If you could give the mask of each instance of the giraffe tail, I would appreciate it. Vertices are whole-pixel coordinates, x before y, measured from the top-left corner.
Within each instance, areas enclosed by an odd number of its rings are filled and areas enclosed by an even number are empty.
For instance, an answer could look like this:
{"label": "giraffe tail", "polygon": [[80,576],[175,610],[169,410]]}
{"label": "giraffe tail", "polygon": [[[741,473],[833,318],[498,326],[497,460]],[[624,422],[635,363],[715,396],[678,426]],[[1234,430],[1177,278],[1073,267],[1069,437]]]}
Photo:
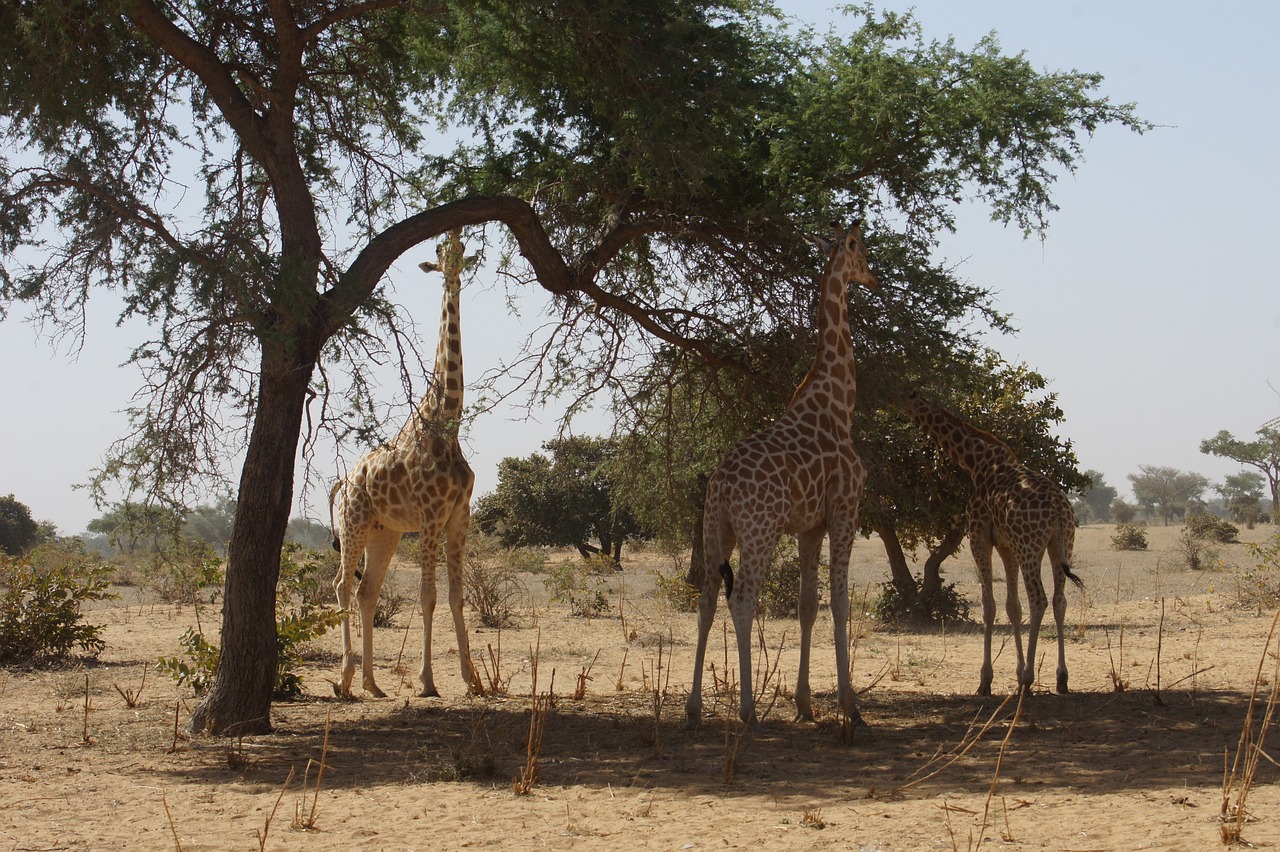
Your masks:
{"label": "giraffe tail", "polygon": [[719,572],[724,580],[726,601],[729,599],[732,593],[734,582],[734,573],[728,561],[726,559],[719,568]]}
{"label": "giraffe tail", "polygon": [[1078,587],[1083,589],[1084,585],[1083,580],[1074,574],[1069,563],[1065,562],[1061,565],[1061,569],[1066,577],[1074,583]]}

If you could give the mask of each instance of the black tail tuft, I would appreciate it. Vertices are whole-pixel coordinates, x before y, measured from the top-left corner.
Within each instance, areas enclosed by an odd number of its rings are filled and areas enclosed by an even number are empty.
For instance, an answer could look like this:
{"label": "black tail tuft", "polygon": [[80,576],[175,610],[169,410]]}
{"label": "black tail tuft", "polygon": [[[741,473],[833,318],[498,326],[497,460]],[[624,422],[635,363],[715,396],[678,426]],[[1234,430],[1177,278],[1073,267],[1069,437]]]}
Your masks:
{"label": "black tail tuft", "polygon": [[1072,572],[1071,568],[1069,563],[1063,563],[1061,567],[1064,575],[1078,587],[1084,589],[1084,584],[1082,579]]}
{"label": "black tail tuft", "polygon": [[728,561],[724,561],[720,566],[719,571],[725,583],[725,590],[726,602],[732,594],[734,582],[734,576],[733,571]]}
{"label": "black tail tuft", "polygon": [[335,536],[332,541],[332,548],[336,551],[340,553],[341,551],[341,547],[339,538]]}

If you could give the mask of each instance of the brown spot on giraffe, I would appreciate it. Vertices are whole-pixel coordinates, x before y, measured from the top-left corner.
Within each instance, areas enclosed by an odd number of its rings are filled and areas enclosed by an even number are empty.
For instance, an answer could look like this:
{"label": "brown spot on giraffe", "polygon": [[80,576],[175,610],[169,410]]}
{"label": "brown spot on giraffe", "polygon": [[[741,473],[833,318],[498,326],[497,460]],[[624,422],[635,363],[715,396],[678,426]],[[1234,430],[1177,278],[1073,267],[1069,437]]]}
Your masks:
{"label": "brown spot on giraffe", "polygon": [[[1012,628],[1017,656],[1017,681],[1021,690],[1029,692],[1034,682],[1034,663],[1037,640],[1048,601],[1041,577],[1041,564],[1047,551],[1053,576],[1053,611],[1057,629],[1058,661],[1055,686],[1060,694],[1068,692],[1068,672],[1065,660],[1065,584],[1068,579],[1080,587],[1084,584],[1070,569],[1076,520],[1069,501],[1057,482],[1024,466],[1007,444],[940,406],[927,402],[914,388],[894,405],[939,443],[955,463],[969,475],[975,486],[968,505],[968,537],[981,582],[984,629],[984,654],[978,694],[990,696],[993,676],[991,650],[995,610],[992,569],[992,549],[999,553],[1006,573],[1006,612]],[[1019,574],[1026,589],[1030,613],[1026,654],[1024,658],[1020,632],[1021,612],[1018,591]]]}
{"label": "brown spot on giraffe", "polygon": [[[431,384],[410,419],[392,441],[365,454],[333,488],[330,497],[331,518],[343,562],[334,587],[344,618],[342,625],[343,669],[340,683],[333,686],[336,693],[349,696],[355,668],[350,629],[350,596],[354,587],[362,628],[362,688],[379,698],[383,693],[374,680],[372,657],[375,607],[390,561],[404,532],[420,532],[420,610],[423,620],[423,661],[420,673],[421,697],[439,695],[433,679],[431,656],[432,621],[437,598],[436,559],[438,541],[445,537],[448,596],[458,647],[461,675],[473,693],[483,689],[471,661],[463,611],[462,569],[474,476],[462,453],[458,438],[464,386],[458,321],[463,251],[460,231],[454,229],[438,247],[438,264],[420,264],[424,271],[442,271],[445,278],[439,338]],[[365,561],[364,572],[356,573],[362,554]]]}
{"label": "brown spot on giraffe", "polygon": [[[819,282],[817,350],[811,367],[785,411],[771,426],[739,443],[727,453],[709,479],[704,510],[705,578],[699,601],[698,635],[692,686],[686,705],[687,724],[698,725],[702,708],[701,685],[707,642],[723,581],[738,646],[741,719],[754,720],[751,628],[767,562],[782,534],[795,534],[799,542],[801,651],[795,696],[798,718],[813,720],[809,679],[810,643],[818,606],[818,559],[823,537],[829,537],[831,598],[840,705],[851,720],[860,721],[850,680],[847,634],[848,595],[847,570],[867,471],[852,445],[850,428],[856,395],[856,375],[848,317],[848,288],[851,281],[876,290],[879,282],[868,266],[860,225],[856,221],[846,232],[838,232]],[[740,554],[736,578],[728,560],[736,545]]]}

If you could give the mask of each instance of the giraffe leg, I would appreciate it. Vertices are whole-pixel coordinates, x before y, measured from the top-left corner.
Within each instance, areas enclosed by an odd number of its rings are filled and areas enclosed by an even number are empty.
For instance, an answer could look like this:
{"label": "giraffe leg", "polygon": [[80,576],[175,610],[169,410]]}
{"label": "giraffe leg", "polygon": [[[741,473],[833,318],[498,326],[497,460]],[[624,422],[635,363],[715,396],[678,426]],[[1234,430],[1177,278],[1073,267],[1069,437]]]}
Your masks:
{"label": "giraffe leg", "polygon": [[983,639],[983,661],[980,673],[980,683],[976,693],[981,696],[990,696],[993,677],[992,656],[992,638],[996,608],[994,599],[992,567],[992,545],[985,531],[976,530],[971,524],[970,533],[971,552],[977,567],[981,589],[984,632]]}
{"label": "giraffe leg", "polygon": [[438,595],[436,570],[437,552],[444,525],[442,520],[432,518],[420,531],[420,610],[423,623],[422,662],[419,677],[422,687],[418,697],[438,697],[439,693],[434,683],[431,655],[433,617]]}
{"label": "giraffe leg", "polygon": [[467,531],[470,519],[469,496],[460,500],[458,507],[446,525],[446,559],[449,588],[449,603],[454,625],[462,677],[472,695],[482,695],[484,690],[471,658],[468,635],[464,621],[463,564],[465,557]]}
{"label": "giraffe leg", "polygon": [[796,707],[796,721],[813,721],[809,675],[812,632],[818,608],[817,578],[820,547],[825,531],[821,528],[803,533],[798,537],[800,570],[799,616],[801,635],[799,667],[794,695]]}
{"label": "giraffe leg", "polygon": [[1074,536],[1073,528],[1068,528],[1065,536],[1056,536],[1050,540],[1048,550],[1054,583],[1053,610],[1057,630],[1058,662],[1056,674],[1056,691],[1062,695],[1068,692],[1068,672],[1065,656],[1065,618],[1067,602],[1065,591],[1067,575],[1063,567],[1070,564],[1071,540]]}
{"label": "giraffe leg", "polygon": [[728,559],[733,550],[735,543],[731,528],[722,520],[714,497],[709,493],[704,514],[704,560],[702,584],[698,605],[698,634],[691,685],[685,708],[687,729],[694,729],[700,724],[702,703],[701,689],[706,650],[710,631],[714,621],[723,577],[721,567],[728,564]]}
{"label": "giraffe leg", "polygon": [[740,705],[739,716],[743,722],[750,724],[756,721],[754,705],[752,659],[753,636],[752,631],[759,593],[769,556],[776,546],[779,536],[775,533],[765,545],[757,539],[753,546],[745,542],[740,544],[740,575],[727,602],[734,629],[738,652]]}
{"label": "giraffe leg", "polygon": [[374,675],[373,654],[374,624],[377,601],[391,560],[401,536],[400,532],[383,528],[370,531],[365,554],[365,569],[356,591],[356,599],[361,618],[362,642],[362,685],[365,691],[376,697],[384,697],[383,691],[377,686]]}
{"label": "giraffe leg", "polygon": [[855,694],[851,681],[848,628],[850,607],[848,577],[848,569],[857,523],[856,514],[839,520],[833,524],[830,536],[830,606],[833,622],[839,704],[847,720],[856,725],[866,725],[856,706]]}
{"label": "giraffe leg", "polygon": [[[1029,691],[1031,684],[1025,679],[1029,673],[1034,678],[1033,666],[1024,655],[1021,631],[1022,627],[1021,621],[1022,613],[1019,589],[1019,561],[1016,555],[1001,550],[1000,555],[1005,567],[1006,585],[1006,613],[1013,636],[1016,655],[1016,677],[1020,690]],[[1034,650],[1035,627],[1028,636],[1030,652]]]}
{"label": "giraffe leg", "polygon": [[[755,617],[755,604],[759,597],[759,577],[763,575],[765,559],[757,557],[752,561],[744,551],[741,556],[741,579],[728,600],[728,613],[733,621],[733,636],[737,642],[737,673],[739,693],[739,703],[736,714],[744,722],[750,724],[755,722],[755,696],[753,690],[754,679],[751,675],[751,630]],[[755,573],[750,573],[750,564],[756,564]]]}
{"label": "giraffe leg", "polygon": [[342,650],[342,671],[340,681],[332,686],[336,695],[349,698],[356,665],[352,648],[351,625],[351,600],[356,584],[355,576],[358,570],[360,560],[364,554],[367,532],[344,520],[337,524],[339,530],[341,566],[335,579],[335,593],[339,609],[342,614],[341,628]]}

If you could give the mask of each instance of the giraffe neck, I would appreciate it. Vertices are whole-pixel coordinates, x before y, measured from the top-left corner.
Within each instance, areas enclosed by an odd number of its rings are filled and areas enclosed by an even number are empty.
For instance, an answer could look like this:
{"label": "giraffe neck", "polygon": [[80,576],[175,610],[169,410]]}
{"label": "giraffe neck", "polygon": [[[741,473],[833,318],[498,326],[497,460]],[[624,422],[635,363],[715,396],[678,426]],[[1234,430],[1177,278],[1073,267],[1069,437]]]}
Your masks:
{"label": "giraffe neck", "polygon": [[926,403],[918,398],[913,398],[900,405],[901,409],[939,444],[951,459],[974,480],[998,462],[1017,463],[1016,455],[1005,443],[994,436],[976,427],[949,411]]}
{"label": "giraffe neck", "polygon": [[828,260],[820,283],[817,323],[817,348],[812,365],[793,396],[788,410],[798,410],[812,407],[811,403],[818,402],[821,409],[836,416],[839,423],[846,428],[851,421],[856,401],[856,370],[848,316],[848,277],[839,265],[840,256],[837,251]]}
{"label": "giraffe neck", "polygon": [[464,385],[460,324],[460,297],[463,250],[459,230],[449,233],[440,251],[439,266],[445,277],[438,341],[431,385],[419,404],[417,420],[443,426],[455,433],[462,414]]}

